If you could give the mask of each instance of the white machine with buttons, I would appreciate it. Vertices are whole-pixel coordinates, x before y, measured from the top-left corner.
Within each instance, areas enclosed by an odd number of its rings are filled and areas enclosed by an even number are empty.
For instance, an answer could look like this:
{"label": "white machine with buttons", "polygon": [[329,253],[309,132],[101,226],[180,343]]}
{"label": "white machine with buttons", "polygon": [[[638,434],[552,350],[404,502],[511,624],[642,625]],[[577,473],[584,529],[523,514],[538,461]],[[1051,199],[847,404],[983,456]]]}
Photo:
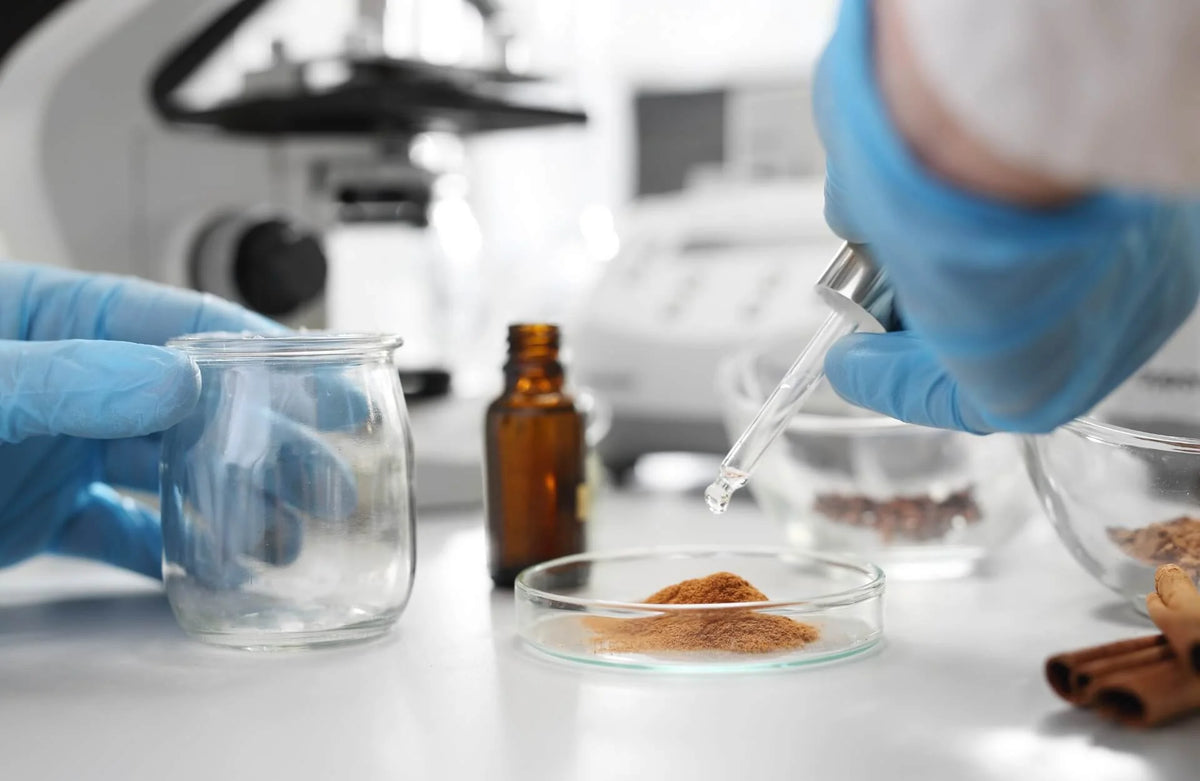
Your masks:
{"label": "white machine with buttons", "polygon": [[722,358],[746,346],[781,338],[798,339],[819,325],[824,313],[812,285],[841,243],[824,224],[822,181],[815,180],[743,183],[710,180],[677,194],[648,198],[636,204],[623,230],[623,251],[612,261],[571,334],[573,372],[578,382],[594,391],[612,408],[612,427],[600,450],[606,464],[619,474],[645,453],[675,451],[723,453],[728,446],[714,384],[715,371]]}

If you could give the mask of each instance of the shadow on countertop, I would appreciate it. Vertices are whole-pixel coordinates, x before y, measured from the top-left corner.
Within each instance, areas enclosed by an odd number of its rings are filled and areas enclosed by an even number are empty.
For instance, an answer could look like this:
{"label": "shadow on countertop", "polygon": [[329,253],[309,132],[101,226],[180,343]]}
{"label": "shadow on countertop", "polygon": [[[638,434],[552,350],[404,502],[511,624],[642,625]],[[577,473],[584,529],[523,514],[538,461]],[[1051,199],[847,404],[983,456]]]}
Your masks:
{"label": "shadow on countertop", "polygon": [[5,705],[26,695],[40,700],[110,694],[132,690],[154,698],[254,686],[259,679],[307,675],[334,657],[353,666],[387,650],[394,640],[389,637],[359,645],[311,651],[250,652],[207,645],[188,637],[176,622],[164,593],[130,593],[57,599],[23,604],[0,605],[0,691]]}
{"label": "shadow on countertop", "polygon": [[1091,711],[1063,706],[1062,709],[1048,716],[1039,723],[1036,730],[1045,737],[1084,739],[1091,745],[1143,761],[1153,769],[1161,781],[1196,781],[1200,767],[1200,741],[1194,740],[1200,723],[1200,714],[1154,729],[1124,728],[1102,719]]}
{"label": "shadow on countertop", "polygon": [[141,642],[185,637],[175,622],[165,595],[161,593],[143,593],[74,597],[18,604],[0,605],[0,654],[9,653],[22,647],[40,645],[85,644],[106,638],[118,637]]}
{"label": "shadow on countertop", "polygon": [[1151,634],[1157,631],[1152,622],[1146,617],[1137,612],[1127,601],[1115,601],[1099,605],[1091,611],[1092,617],[1103,622],[1128,628],[1132,630],[1140,630],[1145,634]]}

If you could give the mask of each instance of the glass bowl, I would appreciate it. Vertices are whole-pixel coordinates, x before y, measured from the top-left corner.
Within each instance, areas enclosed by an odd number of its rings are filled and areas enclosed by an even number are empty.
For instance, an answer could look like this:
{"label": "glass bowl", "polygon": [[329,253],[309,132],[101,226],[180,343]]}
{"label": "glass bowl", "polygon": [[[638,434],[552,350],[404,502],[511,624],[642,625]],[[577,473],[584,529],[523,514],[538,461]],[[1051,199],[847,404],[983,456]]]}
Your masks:
{"label": "glass bowl", "polygon": [[[737,548],[692,547],[647,549],[573,555],[537,565],[519,573],[515,586],[517,632],[533,648],[557,658],[600,665],[671,672],[731,672],[806,665],[849,657],[873,647],[882,636],[883,571],[871,564],[774,548]],[[771,601],[712,604],[647,604],[643,600],[670,584],[722,572],[737,574],[762,591]]]}
{"label": "glass bowl", "polygon": [[[979,436],[907,424],[853,407],[839,398],[824,380],[761,460],[747,486],[765,513],[782,524],[789,544],[796,548],[857,554],[876,562],[894,579],[929,579],[957,577],[971,574],[987,555],[1014,536],[1037,508],[1022,468],[1018,438],[1005,435]],[[736,355],[721,363],[717,386],[731,443],[750,422],[801,346],[794,343]]]}
{"label": "glass bowl", "polygon": [[1057,532],[1075,559],[1099,581],[1145,613],[1145,595],[1154,590],[1154,571],[1159,564],[1178,563],[1196,579],[1200,572],[1200,465],[1200,437],[1193,409],[1177,417],[1151,406],[1129,416],[1110,408],[1073,422],[1049,434],[1026,438],[1024,449],[1027,467],[1035,488]]}

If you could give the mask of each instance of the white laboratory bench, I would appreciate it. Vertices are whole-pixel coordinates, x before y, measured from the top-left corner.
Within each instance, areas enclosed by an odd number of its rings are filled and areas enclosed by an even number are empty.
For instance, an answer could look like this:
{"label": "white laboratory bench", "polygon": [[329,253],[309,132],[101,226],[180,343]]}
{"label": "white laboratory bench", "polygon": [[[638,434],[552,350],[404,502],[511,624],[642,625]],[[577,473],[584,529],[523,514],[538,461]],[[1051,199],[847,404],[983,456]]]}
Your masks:
{"label": "white laboratory bench", "polygon": [[[514,640],[512,593],[493,592],[485,573],[482,515],[476,512],[424,516],[419,523],[418,577],[413,597],[394,634],[376,643],[326,651],[259,654],[210,648],[187,639],[177,627],[157,584],[96,565],[44,558],[0,573],[0,776],[4,781],[109,779],[234,780],[504,779],[574,781],[747,779],[981,781],[1129,781],[1200,778],[1200,719],[1146,734],[1121,730],[1062,705],[1043,682],[1041,664],[1049,653],[1151,631],[1150,627],[1085,575],[1054,538],[1045,521],[1037,518],[985,573],[965,581],[917,584],[890,582],[886,597],[886,644],[870,655],[827,667],[722,677],[659,675],[573,666],[537,657]],[[709,517],[698,497],[610,492],[598,500],[592,528],[594,548],[650,543],[777,542],[779,533],[743,497],[725,518]]]}

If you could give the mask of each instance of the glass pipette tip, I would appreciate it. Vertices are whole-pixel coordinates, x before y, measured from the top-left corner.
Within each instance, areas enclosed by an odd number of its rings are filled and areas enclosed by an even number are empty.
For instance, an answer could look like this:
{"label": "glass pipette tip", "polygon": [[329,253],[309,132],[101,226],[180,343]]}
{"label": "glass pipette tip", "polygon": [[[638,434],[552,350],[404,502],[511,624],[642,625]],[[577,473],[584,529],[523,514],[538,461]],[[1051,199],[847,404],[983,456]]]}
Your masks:
{"label": "glass pipette tip", "polygon": [[725,512],[733,493],[745,485],[757,464],[769,446],[775,441],[824,377],[824,358],[830,347],[841,338],[858,330],[859,323],[854,319],[838,312],[830,314],[796,359],[750,423],[722,461],[718,478],[705,489],[705,499],[710,511],[719,514]]}

